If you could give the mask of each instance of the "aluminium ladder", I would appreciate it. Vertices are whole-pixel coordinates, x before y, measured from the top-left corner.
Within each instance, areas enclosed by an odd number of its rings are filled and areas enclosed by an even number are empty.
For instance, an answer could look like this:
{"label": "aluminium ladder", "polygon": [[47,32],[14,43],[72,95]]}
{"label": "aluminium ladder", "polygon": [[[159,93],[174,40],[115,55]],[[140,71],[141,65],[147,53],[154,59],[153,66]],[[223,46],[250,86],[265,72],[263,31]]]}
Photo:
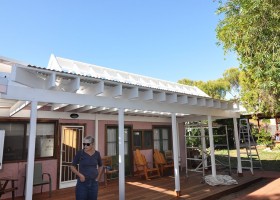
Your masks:
{"label": "aluminium ladder", "polygon": [[248,169],[250,170],[252,174],[254,174],[253,169],[256,168],[262,169],[262,165],[258,152],[254,138],[251,133],[250,125],[248,119],[240,119],[239,126],[239,132],[240,150],[240,154],[245,154],[246,156],[244,157],[243,155],[241,158],[242,165],[242,169]]}
{"label": "aluminium ladder", "polygon": [[[186,166],[186,178],[189,178],[191,173],[188,172],[197,172],[202,173],[202,183],[206,182],[204,179],[207,172],[211,167],[212,164],[210,160],[211,155],[210,154],[210,150],[208,153],[206,145],[208,139],[209,142],[209,132],[205,131],[203,135],[201,128],[208,130],[208,126],[199,125],[191,126],[191,125],[186,128],[185,135],[185,144]],[[216,170],[222,169],[224,172],[228,172],[229,175],[231,175],[231,167],[229,147],[228,136],[227,126],[222,125],[218,125],[211,128],[218,131],[213,132],[213,137],[217,139],[217,137],[225,137],[227,143],[223,144],[214,144],[214,152],[217,147],[228,149],[227,150],[228,165],[221,159],[219,160],[216,156],[215,158]],[[199,154],[192,157],[188,152],[192,151],[194,150],[198,150]],[[225,127],[225,133],[220,133],[219,127]],[[206,143],[204,144],[203,139]],[[205,148],[202,147],[205,146]]]}

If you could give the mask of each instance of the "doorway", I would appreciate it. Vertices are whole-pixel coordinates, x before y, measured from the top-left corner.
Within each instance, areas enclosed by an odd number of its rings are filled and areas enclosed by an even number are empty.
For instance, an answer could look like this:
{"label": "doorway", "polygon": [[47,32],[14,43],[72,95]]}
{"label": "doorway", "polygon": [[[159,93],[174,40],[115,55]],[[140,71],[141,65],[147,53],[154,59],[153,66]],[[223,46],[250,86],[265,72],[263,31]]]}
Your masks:
{"label": "doorway", "polygon": [[71,166],[73,158],[76,154],[76,152],[82,149],[82,140],[84,136],[84,126],[62,126],[61,129],[61,139],[60,160],[60,170],[59,185],[59,189],[70,187],[72,187],[76,185],[76,176],[71,170]]}

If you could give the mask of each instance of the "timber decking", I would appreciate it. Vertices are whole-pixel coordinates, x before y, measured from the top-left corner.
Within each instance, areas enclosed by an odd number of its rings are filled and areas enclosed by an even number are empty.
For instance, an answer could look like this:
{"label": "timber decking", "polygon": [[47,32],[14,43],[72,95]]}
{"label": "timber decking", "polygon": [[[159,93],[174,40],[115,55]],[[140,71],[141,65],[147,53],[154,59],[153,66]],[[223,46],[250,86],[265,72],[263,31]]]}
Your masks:
{"label": "timber decking", "polygon": [[[130,177],[126,178],[125,192],[126,192],[125,196],[126,200],[154,200],[161,199],[159,200],[174,199],[186,199],[193,200],[206,199],[208,200],[215,199],[229,193],[237,191],[250,185],[257,181],[261,180],[261,176],[253,176],[248,173],[244,173],[244,177],[239,177],[236,175],[232,175],[233,178],[238,181],[238,185],[222,186],[211,186],[205,183],[201,183],[201,174],[196,174],[186,179],[183,175],[180,179],[181,185],[181,196],[176,198],[176,193],[174,192],[175,184],[175,179],[171,176],[167,176],[153,179],[149,180],[140,179],[139,177]],[[75,200],[75,188],[74,187],[70,188],[58,190],[53,191],[53,194],[51,198],[48,197],[48,191],[42,194],[38,193],[33,195],[33,200],[40,200],[44,199],[57,200]],[[119,200],[118,184],[118,180],[116,179],[111,181],[106,188],[103,183],[100,182],[98,200]],[[16,200],[24,200],[24,197],[17,197]]]}

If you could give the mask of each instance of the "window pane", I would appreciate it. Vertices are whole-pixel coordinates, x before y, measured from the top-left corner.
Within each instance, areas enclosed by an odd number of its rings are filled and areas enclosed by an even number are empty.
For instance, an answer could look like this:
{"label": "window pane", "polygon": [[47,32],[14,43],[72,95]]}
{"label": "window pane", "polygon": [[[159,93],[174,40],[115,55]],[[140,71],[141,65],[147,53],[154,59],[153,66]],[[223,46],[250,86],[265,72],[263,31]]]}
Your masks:
{"label": "window pane", "polygon": [[130,129],[126,128],[124,130],[124,146],[125,144],[124,149],[124,154],[127,155],[128,155],[128,132],[129,130]]}
{"label": "window pane", "polygon": [[162,138],[163,140],[167,139],[168,141],[168,129],[162,129]]}
{"label": "window pane", "polygon": [[160,138],[159,129],[154,129],[153,132],[154,145],[154,149],[156,149],[160,150]]}
{"label": "window pane", "polygon": [[117,130],[112,128],[108,128],[107,131],[107,142],[116,142],[117,132],[116,134]]}
{"label": "window pane", "polygon": [[108,143],[107,146],[107,154],[110,156],[115,156],[116,154],[116,143]]}
{"label": "window pane", "polygon": [[125,142],[124,145],[125,145],[124,148],[124,154],[127,155],[128,155],[128,142]]}
{"label": "window pane", "polygon": [[154,141],[154,149],[156,149],[160,150],[160,142],[158,141]]}
{"label": "window pane", "polygon": [[159,140],[160,138],[159,133],[159,129],[154,129],[154,140]]}
{"label": "window pane", "polygon": [[133,132],[133,145],[136,149],[136,147],[141,148],[142,144],[141,132],[136,131],[138,132]]}
{"label": "window pane", "polygon": [[152,148],[152,137],[153,135],[151,131],[144,131],[144,144],[143,145],[145,149],[149,149]]}
{"label": "window pane", "polygon": [[0,123],[0,129],[5,131],[4,149],[3,158],[4,161],[21,160],[26,158],[26,154],[24,150],[24,124],[14,123]]}
{"label": "window pane", "polygon": [[[43,157],[50,157],[54,156],[54,128],[55,128],[53,123],[38,123],[36,129],[36,137],[35,152],[35,156],[36,158]],[[29,137],[30,131],[30,124],[27,124],[27,135],[26,146],[28,146]]]}
{"label": "window pane", "polygon": [[118,155],[117,154],[117,129],[115,128],[107,128],[107,155],[112,156]]}
{"label": "window pane", "polygon": [[124,130],[124,141],[127,142],[128,140],[128,129],[126,127]]}
{"label": "window pane", "polygon": [[163,151],[164,151],[168,150],[168,140],[163,140]]}

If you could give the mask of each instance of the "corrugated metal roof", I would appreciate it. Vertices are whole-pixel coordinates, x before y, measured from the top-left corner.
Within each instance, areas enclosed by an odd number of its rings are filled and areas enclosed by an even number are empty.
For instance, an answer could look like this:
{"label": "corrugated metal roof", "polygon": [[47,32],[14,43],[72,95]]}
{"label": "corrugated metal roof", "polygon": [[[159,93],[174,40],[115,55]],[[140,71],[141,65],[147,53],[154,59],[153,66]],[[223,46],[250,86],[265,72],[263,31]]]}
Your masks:
{"label": "corrugated metal roof", "polygon": [[176,83],[162,80],[140,75],[135,74],[117,70],[103,67],[95,65],[72,60],[51,55],[51,57],[47,69],[56,71],[89,77],[101,79],[118,82],[126,84],[130,84],[138,86],[146,87],[150,88],[179,93],[204,97],[210,97],[208,95],[198,88],[194,86],[190,86]]}

